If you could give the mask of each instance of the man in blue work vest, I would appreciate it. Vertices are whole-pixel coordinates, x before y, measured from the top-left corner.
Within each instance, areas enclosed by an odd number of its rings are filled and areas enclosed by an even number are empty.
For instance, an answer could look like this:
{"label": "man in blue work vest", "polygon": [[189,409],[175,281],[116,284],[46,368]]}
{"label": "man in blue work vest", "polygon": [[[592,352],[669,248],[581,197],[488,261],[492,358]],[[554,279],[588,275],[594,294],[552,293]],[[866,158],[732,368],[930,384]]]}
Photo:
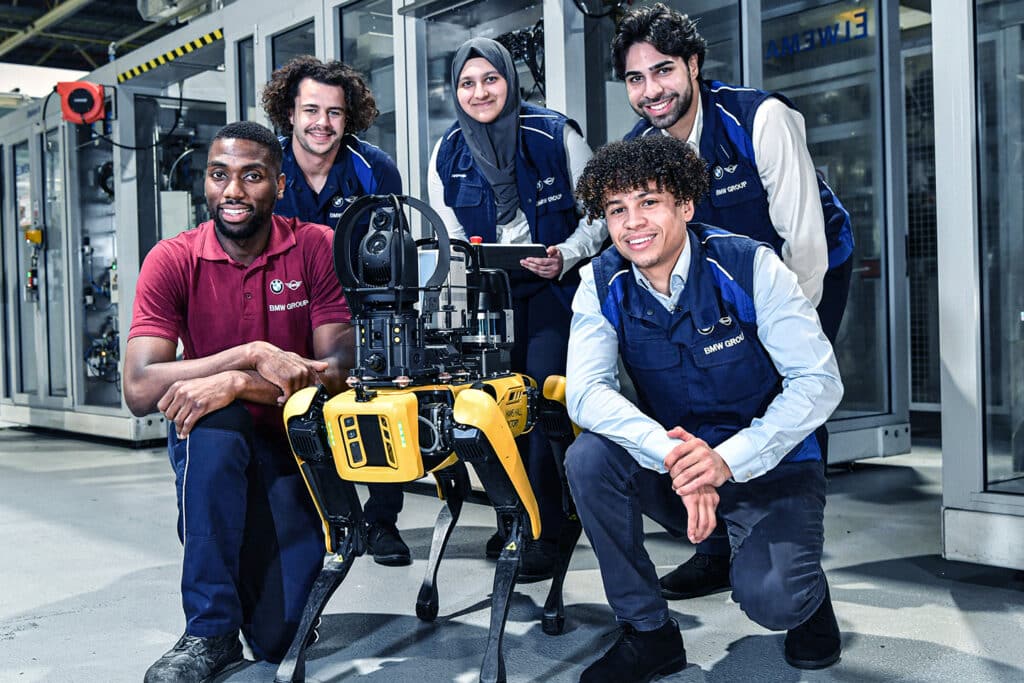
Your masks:
{"label": "man in blue work vest", "polygon": [[[804,294],[814,304],[828,340],[835,344],[848,297],[852,267],[853,238],[848,212],[815,169],[807,147],[803,118],[788,99],[780,94],[700,78],[707,43],[696,29],[696,22],[660,3],[630,10],[617,27],[611,49],[616,76],[624,80],[630,104],[642,118],[625,138],[662,134],[688,142],[708,164],[710,186],[707,198],[695,205],[695,220],[768,242],[797,277]],[[698,545],[696,554],[660,580],[664,596],[670,599],[692,598],[729,588],[729,543],[721,526],[707,541]],[[824,424],[815,432],[827,463],[828,431]]]}
{"label": "man in blue work vest", "polygon": [[[282,133],[283,161],[282,172],[286,177],[285,189],[275,208],[276,214],[334,227],[344,211],[356,198],[368,194],[402,194],[402,181],[394,161],[381,149],[358,138],[355,134],[368,129],[379,113],[373,96],[362,76],[348,65],[336,60],[325,62],[307,55],[295,58],[273,73],[263,92],[262,101],[266,113],[277,130]],[[397,519],[403,504],[403,492],[398,484],[368,484],[370,495],[364,511],[368,526],[369,549],[378,564],[401,566],[411,564],[410,551],[398,532]],[[362,229],[354,231],[352,248],[356,249],[366,230],[368,215]]]}
{"label": "man in blue work vest", "polygon": [[[606,596],[623,630],[616,643],[582,673],[582,683],[644,681],[685,668],[686,657],[677,623],[671,619],[653,563],[644,549],[643,515],[697,544],[723,520],[733,549],[732,576],[733,598],[751,619],[770,630],[786,630],[785,660],[795,668],[825,668],[840,659],[841,641],[821,561],[823,541],[824,473],[814,429],[824,423],[838,404],[843,390],[832,348],[795,276],[766,243],[691,221],[709,185],[705,163],[686,142],[660,135],[610,144],[596,153],[577,184],[577,196],[592,219],[604,217],[614,246],[583,268],[574,304],[567,369],[567,400],[570,417],[584,430],[567,452],[566,471],[578,512],[599,563]],[[616,362],[620,355],[637,393],[637,405],[621,395]]]}

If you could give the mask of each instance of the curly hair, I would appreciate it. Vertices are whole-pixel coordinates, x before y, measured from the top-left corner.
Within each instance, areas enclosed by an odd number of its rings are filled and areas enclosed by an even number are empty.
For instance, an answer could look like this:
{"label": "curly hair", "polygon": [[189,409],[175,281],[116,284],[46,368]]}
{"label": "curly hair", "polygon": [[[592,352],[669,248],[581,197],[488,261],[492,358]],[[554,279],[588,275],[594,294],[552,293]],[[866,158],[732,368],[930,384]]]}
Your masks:
{"label": "curly hair", "polygon": [[576,199],[581,202],[590,220],[604,218],[604,206],[609,195],[645,189],[653,182],[659,192],[670,192],[678,203],[690,199],[697,205],[708,192],[709,182],[706,164],[687,142],[665,135],[650,135],[631,140],[613,142],[601,147],[587,164],[576,186]]}
{"label": "curly hair", "polygon": [[626,13],[616,27],[616,32],[611,44],[615,76],[621,80],[625,78],[625,64],[627,52],[634,44],[644,42],[651,44],[657,51],[669,56],[680,57],[686,62],[695,53],[698,57],[698,73],[702,67],[707,46],[706,40],[697,32],[697,21],[660,3],[649,6],[645,6],[632,9]]}
{"label": "curly hair", "polygon": [[280,171],[282,164],[282,148],[276,136],[269,129],[262,125],[251,121],[240,121],[226,124],[214,134],[213,140],[222,139],[242,139],[258,143],[266,149],[271,168],[276,172]]}
{"label": "curly hair", "polygon": [[285,135],[292,135],[293,127],[289,119],[294,110],[300,84],[304,79],[309,78],[321,84],[342,87],[344,92],[345,108],[345,134],[356,134],[369,128],[380,113],[373,96],[362,75],[347,64],[337,60],[323,62],[312,55],[303,55],[293,59],[274,72],[262,93],[262,105],[275,128]]}

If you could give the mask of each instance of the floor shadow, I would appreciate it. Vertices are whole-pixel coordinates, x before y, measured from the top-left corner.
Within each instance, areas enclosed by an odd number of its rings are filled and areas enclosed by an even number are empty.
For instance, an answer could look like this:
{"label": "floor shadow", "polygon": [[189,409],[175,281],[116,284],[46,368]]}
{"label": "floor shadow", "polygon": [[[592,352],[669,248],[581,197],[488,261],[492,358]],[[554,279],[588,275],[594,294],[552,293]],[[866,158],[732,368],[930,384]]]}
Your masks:
{"label": "floor shadow", "polygon": [[877,607],[890,608],[896,605],[903,607],[917,607],[933,604],[942,604],[941,595],[950,595],[961,611],[997,613],[1024,613],[1024,573],[1014,570],[946,560],[937,555],[923,555],[833,568],[833,575],[844,578],[861,577],[869,579],[872,584],[903,584],[896,601],[891,590],[879,591],[873,585],[862,588],[843,588],[841,580],[833,583],[833,595],[839,600]]}

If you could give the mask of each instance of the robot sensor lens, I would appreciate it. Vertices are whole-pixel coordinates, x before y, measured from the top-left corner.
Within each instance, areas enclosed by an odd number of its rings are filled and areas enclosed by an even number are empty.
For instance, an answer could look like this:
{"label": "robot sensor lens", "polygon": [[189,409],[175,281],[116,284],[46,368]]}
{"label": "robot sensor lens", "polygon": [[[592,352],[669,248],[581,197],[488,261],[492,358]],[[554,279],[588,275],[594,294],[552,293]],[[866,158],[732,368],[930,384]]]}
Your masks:
{"label": "robot sensor lens", "polygon": [[367,243],[366,248],[369,253],[376,255],[381,253],[386,249],[388,241],[386,237],[383,235],[378,234],[370,238]]}

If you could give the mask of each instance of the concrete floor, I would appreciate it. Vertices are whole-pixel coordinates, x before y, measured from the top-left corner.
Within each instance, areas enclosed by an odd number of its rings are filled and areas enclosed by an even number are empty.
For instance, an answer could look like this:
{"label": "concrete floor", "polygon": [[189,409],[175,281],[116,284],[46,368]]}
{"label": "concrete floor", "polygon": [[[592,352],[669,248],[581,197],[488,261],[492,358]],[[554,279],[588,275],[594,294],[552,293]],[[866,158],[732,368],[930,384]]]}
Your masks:
{"label": "concrete floor", "polygon": [[[176,538],[173,477],[162,449],[138,450],[18,430],[1,430],[0,445],[0,682],[140,681],[146,668],[178,638],[183,626],[178,589],[181,551]],[[826,567],[844,640],[842,662],[822,672],[800,672],[782,662],[782,634],[768,632],[748,621],[725,593],[671,605],[683,632],[690,665],[667,681],[1024,681],[1024,577],[1021,573],[940,559],[940,455],[937,448],[917,445],[911,455],[863,462],[831,473],[826,525]],[[416,560],[409,568],[383,568],[361,557],[328,606],[318,644],[309,652],[308,681],[476,681],[487,632],[492,565],[481,556],[494,516],[484,505],[468,504],[439,575],[440,615],[432,625],[416,620],[414,606],[439,501],[410,493],[399,524]],[[604,598],[594,556],[585,545],[577,549],[566,584],[567,628],[561,637],[544,636],[538,620],[548,584],[521,586],[511,608],[504,648],[509,681],[576,681],[583,667],[615,639],[615,625]],[[651,556],[666,571],[691,553],[652,524],[648,544]],[[273,666],[249,663],[222,681],[273,681]]]}

